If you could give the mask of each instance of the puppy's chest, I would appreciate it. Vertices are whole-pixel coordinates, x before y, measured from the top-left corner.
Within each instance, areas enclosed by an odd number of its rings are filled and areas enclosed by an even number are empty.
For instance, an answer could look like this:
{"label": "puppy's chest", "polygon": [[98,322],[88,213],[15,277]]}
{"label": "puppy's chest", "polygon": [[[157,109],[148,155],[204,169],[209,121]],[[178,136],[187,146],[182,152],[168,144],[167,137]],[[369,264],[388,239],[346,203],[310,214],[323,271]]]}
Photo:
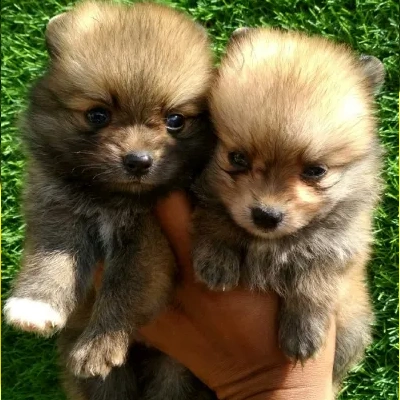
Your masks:
{"label": "puppy's chest", "polygon": [[142,222],[145,215],[142,214],[129,209],[124,209],[116,211],[103,211],[99,213],[96,223],[101,244],[106,251],[118,244],[122,245],[127,242],[134,240],[135,236],[140,234]]}
{"label": "puppy's chest", "polygon": [[248,244],[246,258],[247,263],[254,264],[259,264],[264,265],[265,268],[274,271],[290,268],[293,263],[293,261],[296,257],[296,253],[290,248],[286,248],[277,244],[273,243],[263,242],[257,241],[253,241]]}
{"label": "puppy's chest", "polygon": [[289,247],[285,247],[273,242],[268,242],[254,241],[248,244],[245,260],[242,271],[242,279],[244,284],[254,289],[269,290],[273,290],[282,296],[286,293],[292,292],[304,278],[309,278],[315,274],[320,275],[320,271],[314,268],[315,262],[310,254],[298,254],[295,249]]}
{"label": "puppy's chest", "polygon": [[247,263],[249,267],[256,265],[260,270],[264,270],[267,275],[275,276],[282,275],[298,276],[304,274],[308,274],[315,270],[326,270],[327,273],[342,270],[348,262],[352,256],[353,252],[340,246],[335,246],[330,243],[323,243],[310,239],[306,241],[287,242],[253,241],[248,245],[247,254]]}

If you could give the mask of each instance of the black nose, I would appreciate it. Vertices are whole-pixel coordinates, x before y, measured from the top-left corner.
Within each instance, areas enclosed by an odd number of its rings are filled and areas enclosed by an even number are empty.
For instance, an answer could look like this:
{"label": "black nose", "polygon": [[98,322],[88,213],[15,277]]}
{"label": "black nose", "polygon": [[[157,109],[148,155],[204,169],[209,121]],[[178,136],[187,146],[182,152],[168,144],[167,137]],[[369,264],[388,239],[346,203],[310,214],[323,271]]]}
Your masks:
{"label": "black nose", "polygon": [[126,168],[130,173],[138,175],[142,175],[146,173],[151,166],[153,162],[152,157],[147,153],[136,153],[132,152],[127,154],[123,159],[123,163]]}
{"label": "black nose", "polygon": [[258,227],[271,230],[276,228],[283,219],[283,213],[273,208],[269,207],[257,207],[252,209],[252,217],[254,222]]}

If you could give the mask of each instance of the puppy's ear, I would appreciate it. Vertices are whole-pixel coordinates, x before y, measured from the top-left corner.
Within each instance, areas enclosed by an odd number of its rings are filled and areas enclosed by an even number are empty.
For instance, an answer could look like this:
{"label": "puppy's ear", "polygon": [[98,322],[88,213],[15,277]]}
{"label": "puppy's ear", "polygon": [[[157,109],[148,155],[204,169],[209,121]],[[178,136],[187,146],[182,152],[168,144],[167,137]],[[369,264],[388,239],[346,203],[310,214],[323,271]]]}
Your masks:
{"label": "puppy's ear", "polygon": [[80,4],[70,11],[58,15],[50,19],[47,26],[45,35],[47,48],[49,53],[52,58],[60,55],[64,51],[66,46],[73,46],[76,40],[80,39],[82,34],[93,29],[98,22],[98,17],[107,12],[108,8],[106,3],[96,2],[92,2],[88,1]]}
{"label": "puppy's ear", "polygon": [[250,29],[249,27],[241,27],[234,30],[231,35],[231,38],[237,38],[241,36],[251,30]]}
{"label": "puppy's ear", "polygon": [[197,22],[195,22],[196,26],[202,35],[206,38],[208,38],[208,32],[206,28],[201,24]]}
{"label": "puppy's ear", "polygon": [[250,30],[250,28],[246,27],[240,27],[233,31],[228,42],[228,44],[230,44],[247,34]]}
{"label": "puppy's ear", "polygon": [[361,67],[367,80],[369,86],[372,92],[375,94],[380,90],[384,82],[385,75],[385,71],[383,63],[380,60],[373,56],[365,55],[361,55],[359,60],[360,60]]}
{"label": "puppy's ear", "polygon": [[55,16],[50,19],[47,25],[45,35],[46,46],[51,58],[55,57],[59,55],[62,47],[62,40],[61,40],[63,33],[65,30],[66,21],[69,17],[67,12],[60,14]]}

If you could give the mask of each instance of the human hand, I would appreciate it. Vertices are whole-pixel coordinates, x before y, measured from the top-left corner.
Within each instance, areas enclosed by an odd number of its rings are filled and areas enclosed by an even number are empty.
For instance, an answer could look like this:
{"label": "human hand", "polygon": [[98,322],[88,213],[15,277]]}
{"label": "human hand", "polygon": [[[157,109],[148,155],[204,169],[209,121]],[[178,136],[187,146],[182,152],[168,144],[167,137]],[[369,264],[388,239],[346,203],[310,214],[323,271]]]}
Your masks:
{"label": "human hand", "polygon": [[[278,330],[277,315],[279,303],[278,297],[273,293],[255,293],[240,288],[225,292],[216,292],[208,290],[204,285],[195,281],[191,260],[191,240],[190,235],[191,207],[184,193],[176,192],[158,204],[157,213],[160,223],[171,244],[180,267],[181,279],[176,291],[175,303],[148,325],[140,329],[141,339],[179,361],[188,368],[209,387],[216,392],[218,398],[222,400],[329,400],[333,399],[332,382],[332,375],[335,340],[335,327],[332,322],[326,345],[316,359],[307,361],[304,366],[300,364],[294,365],[279,348],[277,334]],[[96,286],[100,285],[102,270],[98,269],[95,276]]]}
{"label": "human hand", "polygon": [[161,224],[175,252],[181,270],[181,280],[176,292],[176,304],[140,331],[145,341],[179,361],[191,370],[195,375],[216,392],[219,399],[239,400],[248,399],[323,400],[332,398],[332,376],[335,336],[335,328],[333,322],[327,339],[327,344],[315,360],[309,360],[304,366],[292,364],[278,347],[277,328],[278,297],[272,293],[258,293],[237,289],[227,292],[211,292],[202,284],[195,282],[191,261],[191,241],[189,232],[191,217],[191,208],[184,193],[177,192],[158,204],[157,214]]}

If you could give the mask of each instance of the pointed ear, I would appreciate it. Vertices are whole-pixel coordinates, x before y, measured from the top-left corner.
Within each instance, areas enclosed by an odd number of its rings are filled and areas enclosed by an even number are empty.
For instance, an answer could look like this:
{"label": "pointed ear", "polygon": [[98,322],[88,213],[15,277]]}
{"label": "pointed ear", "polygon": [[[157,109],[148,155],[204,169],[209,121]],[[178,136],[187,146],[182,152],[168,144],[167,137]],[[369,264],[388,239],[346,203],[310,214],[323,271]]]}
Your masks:
{"label": "pointed ear", "polygon": [[47,49],[49,53],[52,58],[59,55],[61,47],[61,42],[62,32],[64,32],[66,19],[68,18],[68,13],[66,12],[55,16],[50,19],[48,23],[46,28],[45,37]]}
{"label": "pointed ear", "polygon": [[385,75],[385,71],[383,63],[380,60],[373,56],[365,55],[361,55],[359,60],[360,60],[361,67],[367,80],[367,81],[372,92],[375,94],[380,90],[384,82]]}
{"label": "pointed ear", "polygon": [[237,28],[233,31],[231,35],[231,39],[236,39],[242,36],[248,32],[251,29],[246,26],[242,26],[241,28]]}
{"label": "pointed ear", "polygon": [[248,27],[242,27],[235,29],[231,35],[231,37],[238,37],[249,31],[251,29]]}
{"label": "pointed ear", "polygon": [[198,29],[202,34],[204,37],[208,38],[209,36],[207,29],[200,23],[199,22],[195,22],[196,25]]}
{"label": "pointed ear", "polygon": [[85,1],[86,2],[80,3],[71,10],[58,15],[50,19],[47,26],[45,35],[48,52],[52,58],[60,55],[62,51],[64,51],[66,45],[74,45],[74,41],[86,32],[92,29],[94,25],[98,23],[97,17],[107,13],[108,7],[105,2]]}
{"label": "pointed ear", "polygon": [[251,28],[245,27],[240,27],[233,31],[228,42],[229,43],[231,43],[236,40],[243,36],[249,32]]}

